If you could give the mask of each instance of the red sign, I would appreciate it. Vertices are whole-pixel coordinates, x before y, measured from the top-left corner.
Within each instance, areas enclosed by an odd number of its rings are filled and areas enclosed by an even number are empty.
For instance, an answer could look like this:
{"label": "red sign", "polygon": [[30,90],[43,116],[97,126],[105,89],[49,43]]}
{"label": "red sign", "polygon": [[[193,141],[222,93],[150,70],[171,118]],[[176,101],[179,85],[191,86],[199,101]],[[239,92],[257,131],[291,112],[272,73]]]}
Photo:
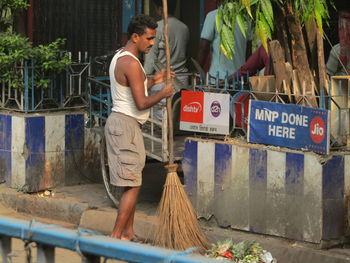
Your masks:
{"label": "red sign", "polygon": [[219,134],[229,135],[229,107],[230,95],[228,94],[212,93],[206,92],[182,91],[181,96],[180,130],[208,133]]}
{"label": "red sign", "polygon": [[236,128],[243,128],[243,124],[244,125],[244,129],[247,130],[248,118],[250,96],[250,92],[242,92],[244,91],[236,93],[233,97],[232,97],[230,109],[231,117],[235,120],[235,124]]}
{"label": "red sign", "polygon": [[203,118],[204,98],[204,94],[203,92],[183,91],[182,90],[181,105],[181,114],[180,121],[184,122],[199,123],[203,123]]}
{"label": "red sign", "polygon": [[322,118],[318,116],[316,117],[315,117],[311,120],[310,129],[310,136],[311,138],[314,143],[321,143],[323,140],[326,134],[326,127],[324,122]]}

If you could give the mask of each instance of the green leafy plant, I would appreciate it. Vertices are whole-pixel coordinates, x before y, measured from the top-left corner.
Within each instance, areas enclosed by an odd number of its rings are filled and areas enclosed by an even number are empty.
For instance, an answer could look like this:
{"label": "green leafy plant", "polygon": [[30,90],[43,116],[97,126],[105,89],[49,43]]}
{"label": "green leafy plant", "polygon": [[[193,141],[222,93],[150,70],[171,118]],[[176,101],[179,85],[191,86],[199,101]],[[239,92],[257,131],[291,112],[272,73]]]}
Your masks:
{"label": "green leafy plant", "polygon": [[224,0],[223,4],[219,7],[216,19],[216,27],[220,35],[220,48],[227,58],[232,59],[232,54],[236,53],[234,48],[235,42],[234,37],[235,26],[237,23],[244,36],[246,36],[248,32],[248,25],[251,24],[255,27],[255,36],[260,39],[263,46],[268,50],[267,45],[267,40],[272,39],[272,35],[275,29],[275,23],[276,23],[274,14],[277,8],[284,14],[289,14],[294,16],[300,21],[303,26],[305,24],[310,25],[315,20],[318,28],[323,35],[323,21],[329,17],[327,4],[328,0]]}
{"label": "green leafy plant", "polygon": [[24,87],[23,68],[26,64],[35,69],[34,76],[28,79],[30,86],[39,87],[48,87],[50,83],[50,79],[52,75],[60,72],[65,69],[65,67],[71,63],[67,55],[59,48],[64,45],[65,39],[58,39],[47,45],[40,45],[34,48],[28,39],[13,32],[13,24],[15,15],[20,11],[27,8],[29,6],[26,0],[0,0],[0,82],[4,82],[12,87],[21,89]]}
{"label": "green leafy plant", "polygon": [[15,15],[21,10],[25,9],[29,6],[26,0],[0,0],[0,31],[5,31],[13,25]]}
{"label": "green leafy plant", "polygon": [[40,45],[32,49],[34,54],[33,57],[36,67],[38,68],[38,72],[40,72],[41,78],[36,80],[36,85],[47,88],[50,82],[48,78],[50,75],[59,73],[66,68],[66,66],[70,65],[71,63],[67,53],[63,53],[60,47],[64,45],[65,40],[60,38],[47,45]]}
{"label": "green leafy plant", "polygon": [[31,83],[37,87],[47,87],[50,83],[50,75],[61,72],[66,66],[70,64],[70,61],[67,54],[62,52],[60,48],[64,43],[64,39],[58,39],[50,44],[48,45],[40,45],[36,47],[32,47],[32,46],[28,39],[17,34],[16,34],[9,31],[0,33],[0,82],[9,83],[12,88],[24,88],[24,83],[22,70],[25,63],[34,62],[35,70],[34,79],[30,79]]}

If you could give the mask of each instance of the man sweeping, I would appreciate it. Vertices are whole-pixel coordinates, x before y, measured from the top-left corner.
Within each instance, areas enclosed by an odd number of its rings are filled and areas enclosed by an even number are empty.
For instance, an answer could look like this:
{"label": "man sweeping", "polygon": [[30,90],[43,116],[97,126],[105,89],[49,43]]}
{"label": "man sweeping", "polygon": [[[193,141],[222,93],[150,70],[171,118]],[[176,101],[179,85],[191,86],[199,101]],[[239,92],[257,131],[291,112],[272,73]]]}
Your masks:
{"label": "man sweeping", "polygon": [[142,173],[145,163],[145,149],[141,129],[141,125],[145,123],[149,116],[149,108],[156,104],[161,100],[173,94],[173,83],[167,84],[158,92],[149,97],[147,90],[154,85],[161,83],[166,80],[166,72],[163,70],[156,74],[152,79],[148,80],[144,70],[138,58],[141,53],[146,53],[153,47],[156,34],[157,24],[154,19],[146,15],[138,15],[131,20],[128,27],[128,41],[124,48],[118,50],[111,62],[109,71],[113,104],[112,113],[108,118],[105,127],[105,133],[111,184],[123,188],[122,194],[120,198],[118,213],[114,228],[111,237],[126,240],[138,242],[140,241],[135,234],[133,227],[134,217],[136,205],[142,181]]}

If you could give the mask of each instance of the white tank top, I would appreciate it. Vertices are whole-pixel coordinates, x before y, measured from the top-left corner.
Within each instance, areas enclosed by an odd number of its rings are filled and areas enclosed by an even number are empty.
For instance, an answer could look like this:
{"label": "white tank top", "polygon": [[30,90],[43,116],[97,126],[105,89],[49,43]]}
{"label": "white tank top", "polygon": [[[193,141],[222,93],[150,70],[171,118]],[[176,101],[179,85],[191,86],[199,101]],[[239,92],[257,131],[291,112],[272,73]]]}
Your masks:
{"label": "white tank top", "polygon": [[[150,110],[148,109],[142,111],[138,110],[135,104],[130,87],[124,86],[118,83],[115,78],[115,69],[117,61],[120,57],[125,56],[130,56],[138,61],[144,73],[145,72],[142,65],[136,56],[129,52],[121,50],[117,52],[114,56],[112,60],[109,68],[109,72],[111,88],[111,92],[112,100],[113,104],[112,111],[119,112],[132,117],[136,119],[140,123],[142,124],[146,122],[149,116]],[[145,73],[144,87],[145,89],[145,95],[148,96],[147,85],[147,78]]]}

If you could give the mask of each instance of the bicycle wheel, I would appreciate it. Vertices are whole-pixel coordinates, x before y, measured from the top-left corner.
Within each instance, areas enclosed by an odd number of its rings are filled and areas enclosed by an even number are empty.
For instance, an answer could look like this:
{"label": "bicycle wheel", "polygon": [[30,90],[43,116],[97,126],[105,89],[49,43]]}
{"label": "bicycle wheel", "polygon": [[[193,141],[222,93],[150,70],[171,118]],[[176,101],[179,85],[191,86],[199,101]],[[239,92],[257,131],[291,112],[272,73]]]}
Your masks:
{"label": "bicycle wheel", "polygon": [[100,153],[100,158],[101,166],[103,181],[107,194],[110,200],[112,201],[116,208],[118,208],[119,204],[119,202],[116,197],[117,195],[118,197],[118,188],[110,184],[109,170],[107,153],[106,144],[104,133],[101,134]]}

